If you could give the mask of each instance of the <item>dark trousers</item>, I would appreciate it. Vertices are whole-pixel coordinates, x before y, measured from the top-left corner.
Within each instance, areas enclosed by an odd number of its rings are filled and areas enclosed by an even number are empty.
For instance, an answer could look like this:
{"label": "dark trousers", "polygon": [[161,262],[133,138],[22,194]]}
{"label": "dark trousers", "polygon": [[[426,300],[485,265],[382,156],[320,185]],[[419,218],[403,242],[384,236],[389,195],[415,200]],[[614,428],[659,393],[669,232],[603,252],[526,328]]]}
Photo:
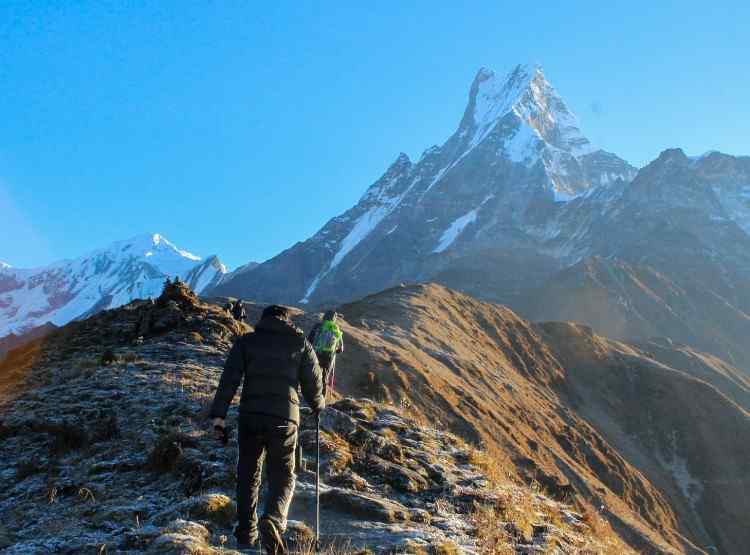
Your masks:
{"label": "dark trousers", "polygon": [[317,353],[319,364],[323,372],[323,391],[325,397],[329,389],[333,390],[335,379],[335,369],[336,355],[328,353]]}
{"label": "dark trousers", "polygon": [[297,425],[281,418],[263,415],[249,415],[245,414],[240,417],[238,434],[239,452],[237,475],[237,495],[238,521],[235,535],[248,534],[252,537],[256,535],[258,522],[257,509],[264,459],[267,459],[268,496],[264,510],[263,518],[271,519],[282,534],[286,530],[288,513],[295,487],[295,449],[297,441]]}

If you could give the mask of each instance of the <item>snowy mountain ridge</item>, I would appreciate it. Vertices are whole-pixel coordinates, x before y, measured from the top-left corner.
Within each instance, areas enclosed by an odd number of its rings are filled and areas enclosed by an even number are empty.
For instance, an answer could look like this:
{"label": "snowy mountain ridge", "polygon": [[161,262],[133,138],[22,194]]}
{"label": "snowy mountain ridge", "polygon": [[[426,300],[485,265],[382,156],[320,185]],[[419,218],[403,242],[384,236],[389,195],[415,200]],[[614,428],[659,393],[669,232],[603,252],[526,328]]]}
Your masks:
{"label": "snowy mountain ridge", "polygon": [[[479,70],[469,90],[467,106],[455,132],[441,146],[428,147],[416,162],[401,152],[382,177],[371,185],[353,208],[331,220],[308,241],[247,272],[228,276],[218,291],[245,290],[227,284],[253,281],[256,285],[246,289],[254,298],[304,304],[341,293],[341,278],[352,282],[344,289],[358,289],[354,282],[376,278],[384,285],[410,276],[423,275],[423,262],[435,263],[451,258],[455,249],[494,241],[507,226],[536,227],[534,212],[552,210],[601,188],[615,187],[634,178],[636,169],[613,154],[594,148],[580,131],[577,120],[537,66],[518,65],[503,78],[486,69]],[[278,270],[286,276],[282,283],[278,278]]]}
{"label": "snowy mountain ridge", "polygon": [[0,337],[13,333],[20,333],[48,322],[58,326],[100,310],[120,306],[136,298],[152,298],[160,294],[165,278],[180,277],[198,292],[217,285],[228,270],[215,256],[203,259],[177,247],[160,234],[141,234],[130,239],[115,242],[104,248],[98,249],[72,260],[62,260],[43,267],[28,269],[13,268],[6,265],[0,266]]}

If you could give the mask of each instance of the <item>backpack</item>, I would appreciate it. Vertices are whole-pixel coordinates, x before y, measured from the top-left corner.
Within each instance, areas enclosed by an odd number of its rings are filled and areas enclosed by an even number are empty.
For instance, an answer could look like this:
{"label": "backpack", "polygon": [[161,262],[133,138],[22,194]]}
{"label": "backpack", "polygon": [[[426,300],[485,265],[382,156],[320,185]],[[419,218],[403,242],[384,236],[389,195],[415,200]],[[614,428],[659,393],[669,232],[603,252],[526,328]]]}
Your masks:
{"label": "backpack", "polygon": [[335,323],[331,321],[324,321],[317,332],[314,341],[314,348],[317,353],[335,353],[339,342],[343,334]]}

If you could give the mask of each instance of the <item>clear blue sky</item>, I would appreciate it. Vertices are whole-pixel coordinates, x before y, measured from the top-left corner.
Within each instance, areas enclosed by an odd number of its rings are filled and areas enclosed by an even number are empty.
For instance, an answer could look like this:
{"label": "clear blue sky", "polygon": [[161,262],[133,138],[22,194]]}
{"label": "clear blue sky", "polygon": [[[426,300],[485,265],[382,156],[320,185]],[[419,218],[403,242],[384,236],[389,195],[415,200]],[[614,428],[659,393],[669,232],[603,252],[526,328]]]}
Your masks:
{"label": "clear blue sky", "polygon": [[203,256],[216,252],[231,267],[268,258],[312,234],[331,217],[349,208],[402,150],[414,158],[432,144],[442,143],[458,125],[475,72],[483,65],[504,73],[518,62],[537,62],[581,120],[583,130],[594,143],[641,166],[667,147],[681,146],[691,155],[715,148],[733,154],[750,154],[750,9],[747,2],[533,2],[402,2],[300,2],[80,1],[6,0],[0,3],[0,259],[19,267],[40,265],[146,231],[160,232],[176,244]]}

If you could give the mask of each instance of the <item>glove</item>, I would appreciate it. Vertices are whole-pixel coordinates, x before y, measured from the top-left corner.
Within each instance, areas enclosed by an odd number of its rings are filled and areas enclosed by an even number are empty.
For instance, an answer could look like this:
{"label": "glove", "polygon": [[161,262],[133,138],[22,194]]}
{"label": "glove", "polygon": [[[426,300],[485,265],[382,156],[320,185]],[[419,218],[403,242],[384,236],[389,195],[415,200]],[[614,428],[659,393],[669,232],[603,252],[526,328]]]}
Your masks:
{"label": "glove", "polygon": [[229,438],[229,432],[226,427],[223,419],[219,418],[214,418],[214,430],[216,438],[225,446],[228,444]]}
{"label": "glove", "polygon": [[216,433],[217,437],[222,444],[226,446],[229,441],[229,431],[224,427],[219,426],[215,426],[214,429]]}

